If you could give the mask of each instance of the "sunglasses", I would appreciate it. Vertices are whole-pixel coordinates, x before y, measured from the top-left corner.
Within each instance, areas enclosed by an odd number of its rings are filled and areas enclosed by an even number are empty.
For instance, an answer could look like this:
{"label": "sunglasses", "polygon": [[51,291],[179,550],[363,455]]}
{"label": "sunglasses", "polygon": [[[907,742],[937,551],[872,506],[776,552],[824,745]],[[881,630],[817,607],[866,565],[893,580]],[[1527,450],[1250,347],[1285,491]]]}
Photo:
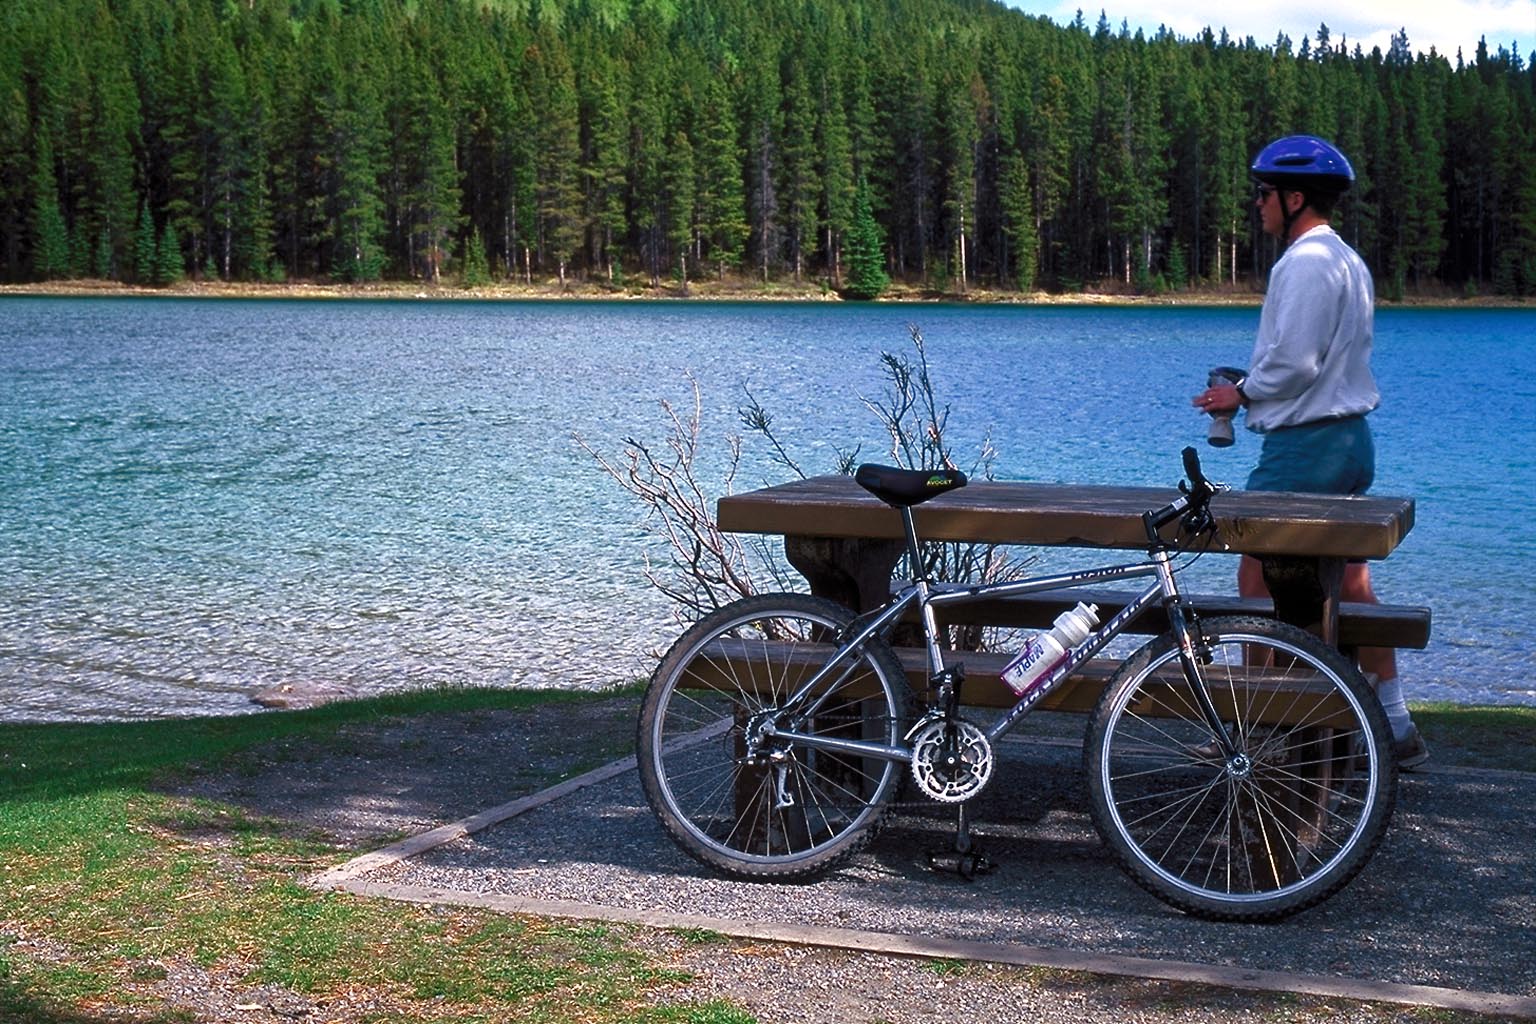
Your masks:
{"label": "sunglasses", "polygon": [[1278,187],[1266,183],[1262,183],[1256,186],[1256,200],[1261,203],[1265,201],[1270,195],[1278,191]]}

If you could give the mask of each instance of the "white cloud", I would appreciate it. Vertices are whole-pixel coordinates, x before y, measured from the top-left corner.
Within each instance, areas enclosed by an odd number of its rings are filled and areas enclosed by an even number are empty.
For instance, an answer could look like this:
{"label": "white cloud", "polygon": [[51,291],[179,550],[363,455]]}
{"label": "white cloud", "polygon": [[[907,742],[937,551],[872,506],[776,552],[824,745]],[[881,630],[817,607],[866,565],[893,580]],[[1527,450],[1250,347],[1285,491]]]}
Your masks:
{"label": "white cloud", "polygon": [[1486,38],[1490,52],[1514,46],[1527,59],[1536,48],[1536,0],[1357,0],[1349,5],[1314,1],[1253,0],[1239,5],[1227,0],[1189,0],[1170,10],[1168,5],[1150,0],[1104,0],[1092,5],[1074,0],[1004,0],[1013,6],[1067,25],[1081,8],[1090,27],[1096,26],[1101,10],[1117,32],[1123,20],[1151,35],[1163,24],[1180,37],[1192,38],[1208,26],[1218,33],[1224,27],[1236,41],[1251,35],[1260,46],[1271,46],[1282,31],[1298,49],[1304,37],[1314,37],[1319,25],[1327,24],[1333,46],[1346,39],[1351,53],[1357,42],[1367,54],[1375,46],[1387,51],[1392,36],[1404,29],[1414,52],[1427,52],[1431,47],[1454,62],[1458,47],[1469,62],[1474,58],[1479,38]]}

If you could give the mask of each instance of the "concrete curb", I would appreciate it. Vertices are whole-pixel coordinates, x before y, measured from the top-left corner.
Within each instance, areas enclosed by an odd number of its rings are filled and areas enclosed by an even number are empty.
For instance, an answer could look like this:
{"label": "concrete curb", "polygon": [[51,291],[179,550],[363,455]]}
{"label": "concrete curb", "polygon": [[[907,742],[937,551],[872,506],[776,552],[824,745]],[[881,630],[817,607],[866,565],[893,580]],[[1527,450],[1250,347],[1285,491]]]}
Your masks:
{"label": "concrete curb", "polygon": [[637,767],[635,756],[630,756],[583,774],[531,795],[407,838],[373,852],[358,857],[304,880],[305,885],[321,890],[343,888],[354,879],[385,866],[399,862],[479,831],[603,781],[613,778]]}

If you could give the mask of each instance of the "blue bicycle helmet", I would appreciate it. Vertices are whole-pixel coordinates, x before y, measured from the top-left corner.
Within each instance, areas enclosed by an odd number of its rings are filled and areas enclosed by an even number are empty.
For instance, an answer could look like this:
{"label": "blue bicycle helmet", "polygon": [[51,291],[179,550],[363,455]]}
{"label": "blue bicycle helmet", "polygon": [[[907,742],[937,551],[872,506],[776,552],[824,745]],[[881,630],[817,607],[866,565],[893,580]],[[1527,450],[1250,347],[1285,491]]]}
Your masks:
{"label": "blue bicycle helmet", "polygon": [[1356,178],[1348,160],[1335,146],[1320,138],[1309,135],[1295,135],[1282,138],[1270,143],[1254,158],[1250,169],[1253,176],[1263,182],[1287,189],[1339,193],[1347,191]]}

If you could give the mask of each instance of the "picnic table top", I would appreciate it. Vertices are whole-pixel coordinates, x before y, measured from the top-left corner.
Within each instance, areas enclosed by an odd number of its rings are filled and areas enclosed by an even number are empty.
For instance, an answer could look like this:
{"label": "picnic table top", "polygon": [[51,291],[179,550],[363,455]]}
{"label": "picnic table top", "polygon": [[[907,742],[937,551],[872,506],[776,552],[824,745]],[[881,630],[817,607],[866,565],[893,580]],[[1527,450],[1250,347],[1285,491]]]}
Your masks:
{"label": "picnic table top", "polygon": [[[923,540],[1132,549],[1146,547],[1141,513],[1172,501],[1175,489],[1077,484],[980,481],[930,500],[915,509],[918,534]],[[1356,497],[1280,492],[1230,491],[1217,495],[1210,503],[1219,531],[1211,550],[1267,555],[1380,559],[1390,554],[1414,525],[1414,499],[1401,497]],[[900,517],[847,476],[829,474],[720,498],[717,509],[719,527],[725,532],[901,540],[903,533]]]}

